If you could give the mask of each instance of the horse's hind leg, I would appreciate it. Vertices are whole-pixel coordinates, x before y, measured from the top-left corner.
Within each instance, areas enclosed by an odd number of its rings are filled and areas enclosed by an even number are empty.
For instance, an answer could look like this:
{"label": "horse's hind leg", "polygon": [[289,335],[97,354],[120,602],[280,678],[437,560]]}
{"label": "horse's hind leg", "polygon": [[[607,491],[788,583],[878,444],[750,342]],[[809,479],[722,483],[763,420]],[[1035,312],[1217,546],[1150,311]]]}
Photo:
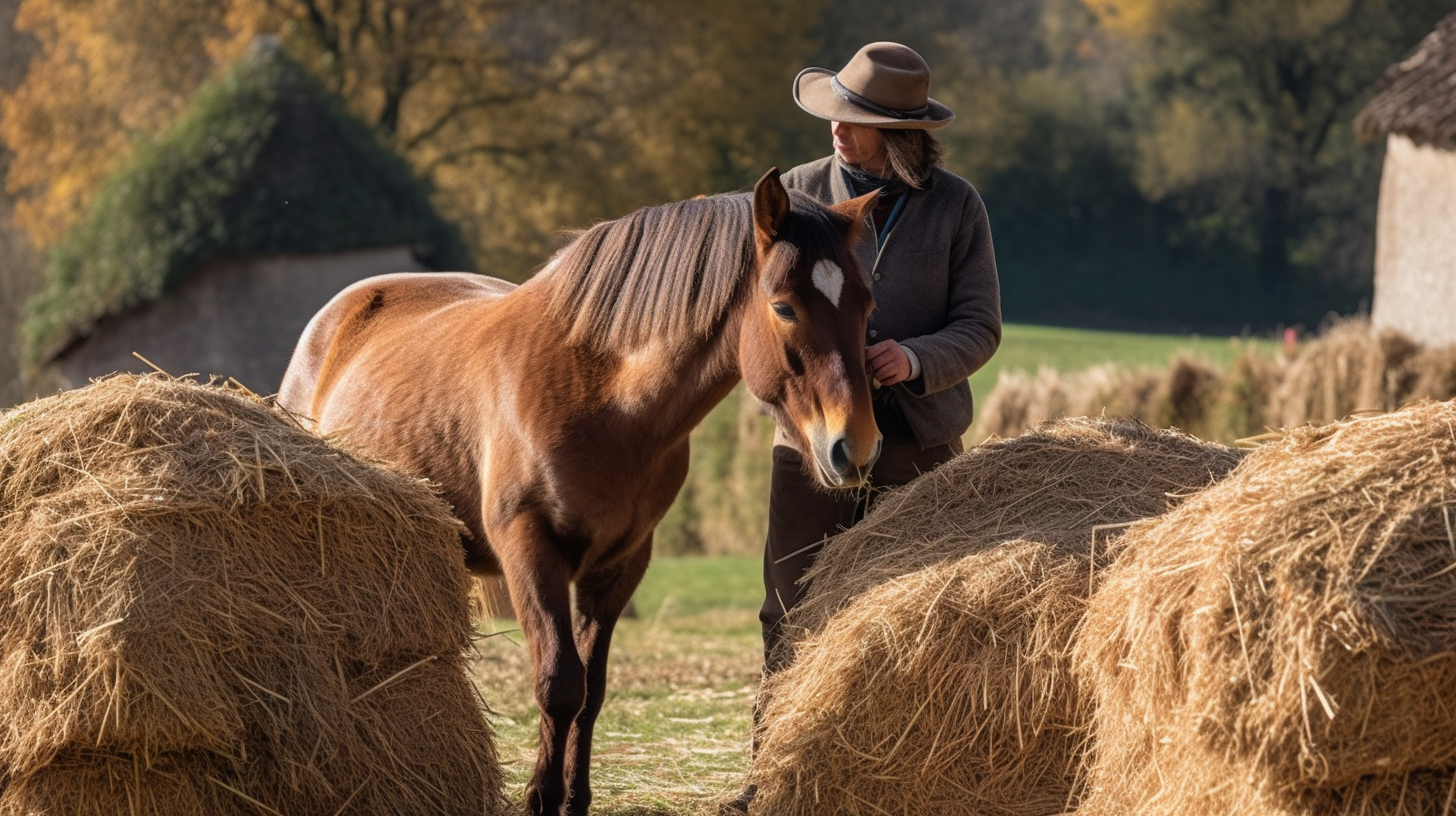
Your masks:
{"label": "horse's hind leg", "polygon": [[591,801],[590,778],[590,762],[594,725],[605,700],[609,649],[614,627],[645,572],[651,556],[651,536],[624,563],[614,563],[611,569],[585,575],[577,580],[575,600],[575,634],[577,651],[586,668],[586,698],[572,728],[567,749],[567,776],[571,790],[568,813],[586,815]]}
{"label": "horse's hind leg", "polygon": [[567,780],[568,736],[586,698],[585,668],[574,645],[571,616],[570,567],[538,523],[521,516],[510,525],[506,535],[492,537],[533,662],[535,698],[540,712],[538,759],[527,792],[527,803],[532,816],[558,816],[565,807],[568,793]]}

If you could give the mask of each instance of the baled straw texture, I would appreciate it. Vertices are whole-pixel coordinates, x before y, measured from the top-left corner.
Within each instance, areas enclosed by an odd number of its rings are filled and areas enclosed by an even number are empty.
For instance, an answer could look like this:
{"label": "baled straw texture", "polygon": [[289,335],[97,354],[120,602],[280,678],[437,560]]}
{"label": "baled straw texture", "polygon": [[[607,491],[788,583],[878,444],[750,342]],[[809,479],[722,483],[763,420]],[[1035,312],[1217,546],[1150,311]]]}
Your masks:
{"label": "baled straw texture", "polygon": [[129,802],[158,801],[156,812],[195,812],[191,799],[300,814],[328,814],[371,801],[381,813],[490,812],[501,788],[492,738],[462,663],[472,635],[458,523],[426,484],[331,448],[249,394],[157,376],[119,376],[14,409],[0,417],[0,584],[12,589],[0,625],[0,764],[9,782],[0,798],[0,814],[56,809],[74,813],[121,813]]}
{"label": "baled straw texture", "polygon": [[875,814],[884,812],[1024,815],[1060,813],[1076,798],[1087,710],[1069,674],[1067,651],[1095,576],[1100,532],[1117,532],[1128,523],[1164,511],[1171,497],[1200,488],[1233,468],[1239,452],[1173,432],[1156,432],[1137,422],[1080,418],[1049,423],[1020,437],[979,446],[884,498],[860,525],[832,539],[809,572],[809,594],[786,620],[801,635],[794,663],[765,682],[760,747],[751,775],[759,790],[752,812],[770,814]]}
{"label": "baled straw texture", "polygon": [[1042,423],[1070,416],[1106,416],[1142,419],[1151,413],[1149,407],[1162,379],[1160,372],[1149,369],[1128,369],[1113,365],[1098,365],[1076,373],[1063,374],[1044,366],[1033,376],[1018,372],[1001,372],[994,387],[978,410],[973,432],[981,439],[1017,436]]}
{"label": "baled straw texture", "polygon": [[1117,532],[1132,522],[1163,513],[1173,498],[1198,490],[1228,473],[1243,455],[1240,451],[1169,430],[1155,430],[1136,420],[1078,417],[1047,422],[1017,437],[989,442],[975,447],[906,486],[881,496],[870,514],[852,529],[833,538],[804,578],[810,589],[788,620],[791,629],[816,630],[855,597],[870,588],[920,568],[987,549],[1005,541],[1024,539],[1052,544],[1059,552],[1086,558],[1101,539],[1098,531]]}
{"label": "baled straw texture", "polygon": [[1207,439],[1220,430],[1215,410],[1226,384],[1226,375],[1198,359],[1179,355],[1163,370],[1100,365],[1067,375],[1043,366],[1034,377],[1016,372],[1002,372],[978,414],[974,431],[980,438],[1016,436],[1040,423],[1070,416],[1106,416],[1137,419],[1157,427],[1173,427]]}
{"label": "baled straw texture", "polygon": [[1163,373],[1151,397],[1146,420],[1151,426],[1161,428],[1172,427],[1205,439],[1211,438],[1214,424],[1213,410],[1224,387],[1225,374],[1202,360],[1178,354]]}
{"label": "baled straw texture", "polygon": [[1314,342],[1303,344],[1274,393],[1269,414],[1276,427],[1290,427],[1310,422],[1321,424],[1341,419],[1358,412],[1393,410],[1406,400],[1411,377],[1404,364],[1420,347],[1402,334],[1386,329],[1374,330],[1367,319],[1351,318],[1334,323]]}
{"label": "baled straw texture", "polygon": [[1091,602],[1076,648],[1076,668],[1097,701],[1090,813],[1414,814],[1444,812],[1456,775],[1456,413],[1453,403],[1421,402],[1398,412],[1297,429],[1247,457],[1232,475],[1164,516],[1135,526],[1119,543],[1121,551]]}
{"label": "baled straw texture", "polygon": [[759,788],[754,814],[1055,814],[1068,809],[1078,771],[1086,715],[1064,663],[1067,646],[1084,607],[1089,577],[1086,563],[1039,542],[1017,541],[910,573],[866,591],[802,644],[796,662],[768,680],[772,688],[753,774]]}

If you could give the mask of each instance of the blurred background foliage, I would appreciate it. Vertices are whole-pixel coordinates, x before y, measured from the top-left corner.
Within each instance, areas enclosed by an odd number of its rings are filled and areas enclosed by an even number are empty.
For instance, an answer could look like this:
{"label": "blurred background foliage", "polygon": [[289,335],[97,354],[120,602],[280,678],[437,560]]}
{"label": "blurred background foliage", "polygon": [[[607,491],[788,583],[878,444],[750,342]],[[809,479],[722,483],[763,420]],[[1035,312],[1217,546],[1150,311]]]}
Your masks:
{"label": "blurred background foliage", "polygon": [[927,0],[911,4],[845,0],[739,0],[731,8],[687,0],[181,0],[0,0],[0,260],[4,348],[13,349],[16,306],[35,290],[38,264],[84,216],[106,180],[146,138],[179,119],[198,86],[223,74],[259,34],[272,34],[434,188],[437,207],[460,225],[479,271],[519,280],[530,275],[570,229],[662,201],[747,187],[768,165],[787,167],[828,152],[827,125],[793,107],[788,83],[806,65],[840,68],[860,45],[879,38],[903,41],[922,51],[935,70],[933,94],[959,113],[944,135],[952,168],[979,186],[992,213],[1008,319],[1022,322],[1175,331],[1263,331],[1358,311],[1370,295],[1375,203],[1383,145],[1358,142],[1351,121],[1387,66],[1399,59],[1454,5],[1448,0]]}
{"label": "blurred background foliage", "polygon": [[[1126,330],[1260,335],[1360,312],[1371,296],[1375,214],[1383,144],[1357,141],[1352,121],[1388,66],[1404,57],[1456,5],[1450,0],[1006,0],[738,0],[729,6],[688,0],[0,0],[0,406],[48,391],[47,383],[20,380],[18,327],[47,259],[83,221],[112,175],[158,134],[183,119],[196,89],[224,75],[259,35],[270,35],[430,186],[435,206],[458,225],[477,271],[517,280],[528,277],[571,230],[661,201],[746,188],[770,165],[786,168],[829,152],[828,125],[793,106],[789,82],[806,65],[839,68],[866,42],[888,38],[916,47],[935,69],[932,94],[959,114],[942,135],[951,168],[977,185],[991,212],[1008,322]],[[730,551],[759,536],[768,444],[764,419],[741,393],[722,405],[696,435],[694,473],[658,535],[671,551]]]}
{"label": "blurred background foliage", "polygon": [[1370,292],[1373,222],[1381,146],[1357,142],[1350,122],[1385,70],[1453,9],[1450,0],[929,0],[908,5],[858,0],[738,0],[731,9],[691,0],[244,0],[0,0],[0,139],[6,152],[5,186],[18,228],[41,253],[60,242],[139,139],[175,121],[200,83],[221,74],[258,34],[271,33],[432,184],[442,211],[459,222],[482,271],[518,280],[528,275],[560,240],[560,231],[652,203],[745,187],[769,165],[788,166],[828,152],[827,125],[793,108],[788,82],[806,64],[838,68],[866,41],[889,38],[916,46],[935,69],[933,93],[960,114],[945,135],[951,167],[979,186],[993,215],[1009,319],[1174,330],[1265,329],[1355,311]]}

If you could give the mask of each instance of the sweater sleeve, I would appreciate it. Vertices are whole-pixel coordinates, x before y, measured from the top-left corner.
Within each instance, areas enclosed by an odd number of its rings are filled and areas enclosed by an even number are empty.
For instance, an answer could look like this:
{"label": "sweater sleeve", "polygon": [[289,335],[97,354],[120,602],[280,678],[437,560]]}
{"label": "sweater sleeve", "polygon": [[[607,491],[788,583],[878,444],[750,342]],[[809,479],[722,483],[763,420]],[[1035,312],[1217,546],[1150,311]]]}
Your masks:
{"label": "sweater sleeve", "polygon": [[917,396],[932,394],[957,385],[988,362],[998,347],[1002,336],[999,284],[988,214],[980,197],[973,193],[964,202],[963,216],[952,242],[948,274],[948,305],[945,325],[933,333],[905,339],[901,344],[912,350],[921,363],[921,378],[906,384],[906,391]]}

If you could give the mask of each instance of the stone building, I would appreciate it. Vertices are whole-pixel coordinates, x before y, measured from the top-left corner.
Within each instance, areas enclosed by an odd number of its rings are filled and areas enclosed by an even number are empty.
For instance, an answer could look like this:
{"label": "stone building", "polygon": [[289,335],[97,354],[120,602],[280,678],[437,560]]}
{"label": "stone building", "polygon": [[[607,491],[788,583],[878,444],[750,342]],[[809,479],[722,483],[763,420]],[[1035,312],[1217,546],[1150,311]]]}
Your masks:
{"label": "stone building", "polygon": [[457,231],[432,208],[426,186],[358,120],[275,43],[260,42],[222,79],[200,89],[177,124],[148,142],[103,188],[89,214],[50,255],[43,292],[28,304],[23,329],[25,362],[35,371],[49,367],[70,387],[115,371],[149,371],[153,365],[172,374],[232,377],[259,394],[276,392],[295,343],[310,317],[336,293],[359,278],[387,272],[470,268],[471,262]]}
{"label": "stone building", "polygon": [[1357,118],[1357,127],[1366,138],[1385,137],[1387,146],[1379,196],[1372,323],[1377,327],[1393,328],[1426,345],[1441,346],[1456,344],[1456,13],[1444,18],[1405,60],[1388,68],[1378,93]]}

